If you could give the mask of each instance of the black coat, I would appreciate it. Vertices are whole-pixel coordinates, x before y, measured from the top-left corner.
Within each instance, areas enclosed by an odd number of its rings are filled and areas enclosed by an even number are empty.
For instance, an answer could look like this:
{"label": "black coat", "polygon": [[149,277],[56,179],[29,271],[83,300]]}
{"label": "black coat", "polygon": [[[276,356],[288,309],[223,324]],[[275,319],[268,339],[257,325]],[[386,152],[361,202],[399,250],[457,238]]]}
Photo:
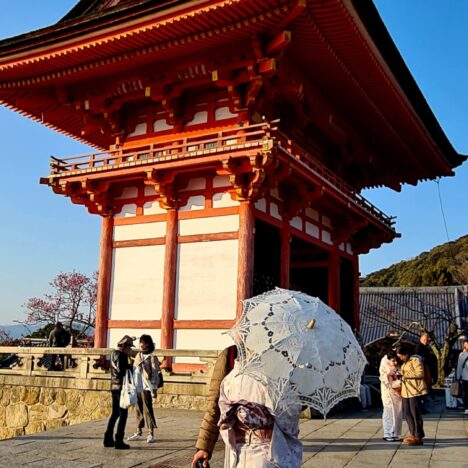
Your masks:
{"label": "black coat", "polygon": [[111,386],[112,390],[119,390],[122,388],[123,380],[125,376],[128,369],[132,369],[132,365],[130,364],[128,355],[124,353],[118,349],[114,349],[111,354]]}

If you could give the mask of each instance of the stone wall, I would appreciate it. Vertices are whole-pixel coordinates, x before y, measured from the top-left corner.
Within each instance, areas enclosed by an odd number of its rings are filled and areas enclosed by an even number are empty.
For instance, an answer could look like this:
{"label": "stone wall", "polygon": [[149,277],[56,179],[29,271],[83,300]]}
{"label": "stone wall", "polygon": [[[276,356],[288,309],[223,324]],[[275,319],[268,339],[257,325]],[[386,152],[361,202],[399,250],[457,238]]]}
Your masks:
{"label": "stone wall", "polygon": [[4,439],[47,430],[109,416],[111,407],[108,391],[37,387],[14,385],[1,385],[0,390],[0,439]]}
{"label": "stone wall", "polygon": [[[109,417],[111,411],[110,384],[109,380],[75,379],[48,377],[29,377],[16,375],[8,376],[0,375],[0,440],[32,433],[44,431],[60,427]],[[158,397],[154,402],[156,407],[202,410],[206,409],[208,385],[193,382],[191,383],[165,383],[163,390],[159,392]]]}

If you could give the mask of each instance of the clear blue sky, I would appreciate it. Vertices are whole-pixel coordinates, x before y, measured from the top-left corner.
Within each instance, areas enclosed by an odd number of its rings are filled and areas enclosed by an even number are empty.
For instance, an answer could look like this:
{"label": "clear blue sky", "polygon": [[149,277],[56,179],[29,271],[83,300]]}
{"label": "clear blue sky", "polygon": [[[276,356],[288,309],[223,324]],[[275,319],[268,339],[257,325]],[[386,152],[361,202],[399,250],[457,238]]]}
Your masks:
{"label": "clear blue sky", "polygon": [[[53,194],[50,188],[39,185],[39,177],[47,175],[49,155],[68,156],[88,152],[88,148],[4,108],[0,108],[0,175],[0,212],[2,216],[0,227],[0,323],[9,323],[24,316],[21,306],[30,296],[41,296],[47,289],[49,280],[61,271],[78,270],[87,274],[97,269],[100,225],[100,217],[88,215],[85,208],[71,204],[67,198]],[[376,4],[388,29],[428,102],[455,148],[462,153],[468,153],[468,62],[467,58],[468,40],[466,29],[468,22],[468,2],[461,0],[375,0]],[[402,234],[402,238],[360,257],[361,273],[366,274],[414,256],[447,240],[438,199],[437,183],[426,182],[415,187],[405,186],[400,194],[387,189],[367,191],[363,194],[387,214],[397,216],[397,230]],[[52,24],[70,10],[77,0],[0,0],[0,38],[6,38]],[[468,196],[468,163],[456,170],[456,177],[441,179],[440,187],[450,238],[455,239],[468,233],[468,219],[466,207]]]}

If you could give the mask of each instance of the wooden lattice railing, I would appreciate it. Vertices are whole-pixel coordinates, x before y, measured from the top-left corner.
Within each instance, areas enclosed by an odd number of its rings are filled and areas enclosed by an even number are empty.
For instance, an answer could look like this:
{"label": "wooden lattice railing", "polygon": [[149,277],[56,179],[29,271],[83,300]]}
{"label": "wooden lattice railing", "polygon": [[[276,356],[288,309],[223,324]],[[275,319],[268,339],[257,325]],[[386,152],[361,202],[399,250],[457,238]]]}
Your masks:
{"label": "wooden lattice railing", "polygon": [[113,151],[87,154],[60,159],[51,156],[51,172],[48,181],[83,174],[138,166],[151,165],[175,160],[195,158],[216,154],[223,154],[241,151],[267,151],[275,147],[286,157],[294,159],[297,163],[305,166],[323,186],[344,196],[349,202],[358,206],[387,227],[393,230],[393,218],[386,215],[361,195],[309,152],[280,132],[275,121],[241,127],[236,127],[219,131],[207,132],[201,135],[181,137],[169,136],[167,140],[130,148],[120,148]]}

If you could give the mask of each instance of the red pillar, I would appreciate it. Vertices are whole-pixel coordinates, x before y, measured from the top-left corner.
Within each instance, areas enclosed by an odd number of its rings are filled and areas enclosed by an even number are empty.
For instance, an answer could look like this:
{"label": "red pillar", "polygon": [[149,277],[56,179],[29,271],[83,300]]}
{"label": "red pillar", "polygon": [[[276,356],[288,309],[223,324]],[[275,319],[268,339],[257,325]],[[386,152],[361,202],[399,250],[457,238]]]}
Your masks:
{"label": "red pillar", "polygon": [[291,239],[290,230],[290,226],[288,220],[284,220],[281,233],[281,273],[280,284],[282,288],[288,289],[290,285],[290,256],[291,250],[290,243]]}
{"label": "red pillar", "polygon": [[338,313],[340,313],[340,258],[339,253],[337,247],[334,247],[332,251],[329,256],[328,263],[328,305]]}
{"label": "red pillar", "polygon": [[[174,326],[176,273],[177,251],[177,235],[178,213],[177,209],[172,208],[167,210],[165,249],[164,276],[161,323],[161,349],[172,349],[174,346]],[[163,362],[163,367],[171,367],[171,359],[168,359]]]}
{"label": "red pillar", "polygon": [[353,258],[353,310],[354,328],[359,331],[360,329],[360,316],[359,293],[359,258],[356,254]]}
{"label": "red pillar", "polygon": [[239,208],[239,234],[238,265],[237,314],[238,319],[242,312],[242,300],[252,297],[253,291],[253,274],[254,252],[254,232],[255,220],[253,206],[247,201],[241,201]]}
{"label": "red pillar", "polygon": [[112,216],[103,217],[102,223],[100,245],[100,252],[98,276],[98,285],[96,311],[95,341],[94,345],[97,349],[107,347],[107,334],[110,291],[112,262],[112,249],[113,229],[114,221]]}

